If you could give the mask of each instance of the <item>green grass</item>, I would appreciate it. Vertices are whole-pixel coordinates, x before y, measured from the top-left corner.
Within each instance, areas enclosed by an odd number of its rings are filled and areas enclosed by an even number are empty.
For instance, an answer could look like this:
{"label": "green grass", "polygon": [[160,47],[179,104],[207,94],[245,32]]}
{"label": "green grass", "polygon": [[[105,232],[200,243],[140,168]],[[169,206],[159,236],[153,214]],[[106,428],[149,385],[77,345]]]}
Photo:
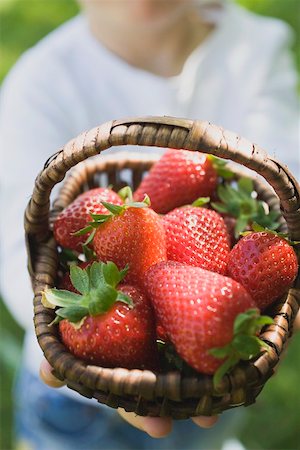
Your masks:
{"label": "green grass", "polygon": [[[276,375],[269,381],[258,398],[256,404],[246,409],[246,421],[239,433],[240,439],[248,449],[276,450],[294,450],[300,447],[300,429],[299,425],[300,405],[300,390],[298,386],[298,379],[300,371],[300,332],[293,339]],[[0,81],[23,52],[57,26],[78,12],[78,8],[74,0],[0,0]],[[0,450],[7,450],[12,448],[12,403],[11,392],[13,380],[20,361],[23,332],[10,315],[0,298],[0,324],[1,338],[0,343],[1,379],[1,392],[0,419],[1,423]],[[239,0],[239,3],[260,14],[273,16],[284,20],[291,25],[295,32],[295,40],[293,48],[298,68],[300,71],[300,25],[299,21],[300,5],[300,0]]]}
{"label": "green grass", "polygon": [[7,72],[23,51],[32,46],[39,40],[60,24],[78,12],[78,8],[73,0],[0,0],[0,53],[1,57],[0,76],[1,81]]}
{"label": "green grass", "polygon": [[239,431],[239,436],[241,440],[248,449],[275,450],[295,450],[300,448],[300,429],[299,425],[300,405],[299,372],[300,374],[300,333],[298,332],[291,340],[286,353],[281,362],[276,373],[266,384],[263,390],[260,394],[255,405],[247,408],[247,412],[245,424]]}
{"label": "green grass", "polygon": [[284,21],[290,25],[294,32],[294,41],[292,49],[293,49],[295,55],[295,59],[298,70],[300,73],[300,1],[298,0],[238,0],[237,3],[241,4],[254,12],[266,16],[271,16],[280,19]]}
{"label": "green grass", "polygon": [[11,448],[11,443],[13,438],[12,433],[12,417],[13,413],[12,402],[12,390],[15,374],[21,359],[21,348],[23,337],[23,331],[13,319],[0,297],[0,330],[1,336],[0,343],[0,359],[1,363],[0,382],[0,434],[0,450],[7,450]]}

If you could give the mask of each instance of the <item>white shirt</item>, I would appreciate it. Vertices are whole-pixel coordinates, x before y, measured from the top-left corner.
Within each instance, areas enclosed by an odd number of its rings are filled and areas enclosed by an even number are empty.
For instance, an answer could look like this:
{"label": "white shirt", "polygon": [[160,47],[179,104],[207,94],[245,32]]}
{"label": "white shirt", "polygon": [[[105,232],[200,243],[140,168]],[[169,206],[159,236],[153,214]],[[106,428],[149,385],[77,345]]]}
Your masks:
{"label": "white shirt", "polygon": [[37,373],[42,355],[36,340],[33,327],[32,293],[26,269],[23,223],[23,214],[33,188],[34,180],[47,158],[69,140],[84,131],[109,120],[133,116],[154,115],[169,115],[194,119],[207,120],[237,133],[257,143],[290,167],[294,174],[299,171],[298,115],[296,89],[296,75],[287,47],[290,41],[290,32],[286,25],[277,20],[256,16],[234,5],[225,7],[216,29],[202,45],[193,52],[187,60],[180,75],[169,78],[160,77],[131,66],[109,51],[90,35],[85,18],[81,15],[71,20],[50,34],[22,56],[4,82],[1,92],[0,124],[1,154],[0,177],[0,289],[9,309],[26,331],[24,351],[25,363],[33,372]]}

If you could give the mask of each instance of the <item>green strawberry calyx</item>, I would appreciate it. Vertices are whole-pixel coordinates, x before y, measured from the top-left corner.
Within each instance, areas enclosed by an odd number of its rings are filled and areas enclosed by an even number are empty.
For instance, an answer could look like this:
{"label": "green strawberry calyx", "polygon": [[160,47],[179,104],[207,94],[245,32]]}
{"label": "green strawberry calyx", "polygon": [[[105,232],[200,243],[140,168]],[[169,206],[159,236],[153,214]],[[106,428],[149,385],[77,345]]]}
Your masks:
{"label": "green strawberry calyx", "polygon": [[45,307],[53,309],[59,307],[56,311],[56,318],[52,321],[50,325],[56,324],[62,320],[66,319],[73,324],[75,328],[80,328],[86,316],[94,316],[105,313],[118,301],[125,303],[132,308],[133,304],[131,298],[117,289],[118,284],[121,282],[128,272],[128,265],[122,271],[117,268],[116,264],[110,261],[106,263],[100,262],[94,262],[89,266],[83,269],[75,265],[71,265],[70,270],[70,278],[73,286],[79,293],[54,288],[45,290],[42,294],[42,303]]}
{"label": "green strawberry calyx", "polygon": [[289,245],[294,246],[300,244],[300,241],[290,240],[287,233],[278,232],[274,230],[262,226],[254,222],[251,227],[253,229],[240,233],[240,235],[245,236],[255,233],[262,232],[268,233],[278,237],[286,240]]}
{"label": "green strawberry calyx", "polygon": [[269,211],[268,206],[266,203],[256,198],[256,193],[254,189],[253,181],[249,178],[245,177],[241,177],[237,182],[235,187],[228,183],[220,184],[217,189],[217,192],[220,202],[212,202],[211,204],[214,209],[220,213],[227,214],[237,219],[235,229],[235,237],[238,238],[241,232],[245,231],[250,224],[255,223],[273,230],[277,230],[280,224],[278,220],[280,213],[276,211]]}
{"label": "green strawberry calyx", "polygon": [[270,349],[269,348],[268,344],[259,338],[257,335],[264,326],[274,323],[273,319],[268,316],[261,316],[259,310],[255,307],[237,315],[234,322],[233,331],[234,334],[231,342],[223,347],[213,348],[209,350],[209,353],[216,358],[224,359],[223,364],[218,368],[213,377],[213,383],[216,388],[218,386],[223,376],[229,372],[240,360],[248,360],[256,356],[260,353],[262,348]]}
{"label": "green strawberry calyx", "polygon": [[211,155],[207,155],[207,159],[211,162],[213,167],[217,173],[217,175],[225,180],[230,180],[234,178],[235,174],[227,167],[228,161],[225,160],[210,154]]}
{"label": "green strawberry calyx", "polygon": [[142,202],[137,202],[133,201],[132,189],[127,185],[118,192],[119,196],[123,199],[124,203],[123,205],[117,205],[103,201],[101,203],[109,212],[109,214],[96,214],[90,213],[92,221],[88,222],[87,226],[73,233],[74,236],[81,236],[85,234],[90,233],[87,239],[84,243],[83,246],[87,247],[92,241],[96,231],[98,227],[107,222],[113,217],[121,214],[129,208],[145,208],[149,207],[151,203],[149,197],[146,193]]}
{"label": "green strawberry calyx", "polygon": [[196,199],[191,205],[191,206],[196,207],[201,207],[208,204],[210,201],[210,197],[200,197]]}

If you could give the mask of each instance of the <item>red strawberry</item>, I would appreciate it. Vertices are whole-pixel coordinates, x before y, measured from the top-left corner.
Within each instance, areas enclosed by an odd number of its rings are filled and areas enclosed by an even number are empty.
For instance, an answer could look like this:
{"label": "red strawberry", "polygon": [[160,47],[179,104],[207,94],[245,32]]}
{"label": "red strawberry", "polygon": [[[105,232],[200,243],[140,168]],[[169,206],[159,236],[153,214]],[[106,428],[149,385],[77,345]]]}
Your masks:
{"label": "red strawberry", "polygon": [[80,195],[67,207],[61,212],[54,222],[53,231],[56,242],[63,247],[79,251],[80,253],[82,250],[82,245],[87,239],[87,235],[81,236],[74,236],[72,234],[87,226],[88,222],[92,220],[90,213],[97,214],[108,214],[107,210],[101,203],[101,201],[107,201],[120,206],[123,202],[119,195],[110,189],[106,188],[94,188]]}
{"label": "red strawberry", "polygon": [[157,368],[158,355],[156,343],[155,322],[152,306],[146,296],[136,287],[125,285],[116,289],[117,285],[121,280],[125,273],[119,271],[113,263],[93,263],[88,269],[83,270],[75,266],[71,266],[71,278],[75,289],[80,295],[68,291],[52,289],[43,292],[43,302],[47,307],[63,306],[56,311],[57,317],[54,323],[59,322],[59,328],[62,341],[75,356],[93,364],[108,367],[122,367],[126,368],[153,369]]}
{"label": "red strawberry", "polygon": [[159,321],[157,321],[156,326],[156,331],[157,339],[161,340],[165,342],[169,342],[169,339],[166,332],[164,328]]}
{"label": "red strawberry", "polygon": [[[257,319],[258,310],[252,310],[256,305],[242,285],[227,277],[195,267],[169,261],[160,263],[150,268],[146,274],[145,286],[158,318],[181,357],[196,370],[206,374],[213,374],[222,362],[208,351],[217,347],[223,347],[215,353],[223,358],[227,355],[226,370],[234,365],[240,358],[249,360],[249,355],[245,354],[244,344],[250,344],[254,353],[260,350],[256,337],[250,334],[258,330],[252,321],[253,315]],[[238,340],[234,338],[234,327],[238,336]],[[245,313],[251,307],[251,313]],[[234,322],[239,316],[239,323]],[[240,312],[245,314],[241,319]],[[244,322],[245,316],[247,324]]]}
{"label": "red strawberry", "polygon": [[158,213],[165,213],[179,206],[191,203],[198,197],[211,196],[217,185],[217,173],[210,159],[202,153],[183,150],[168,149],[162,157],[152,168],[147,176],[144,178],[134,194],[134,199],[138,201],[142,200],[145,194],[150,196],[152,209]]}
{"label": "red strawberry", "polygon": [[176,261],[203,268],[218,273],[225,274],[227,266],[227,262],[230,249],[229,246],[227,230],[223,218],[216,212],[205,208],[188,206],[175,209],[164,216],[162,220],[166,232],[167,252],[168,260]]}
{"label": "red strawberry", "polygon": [[256,302],[259,308],[262,310],[282,296],[292,284],[296,277],[298,269],[297,257],[294,250],[285,239],[271,232],[253,232],[241,238],[239,242],[234,246],[230,253],[228,264],[228,275],[242,284]]}
{"label": "red strawberry", "polygon": [[[158,215],[144,204],[143,207],[129,206],[136,204],[132,203],[121,207],[111,207],[112,213],[108,220],[100,224],[96,231],[93,242],[93,248],[100,261],[112,261],[120,268],[128,264],[129,270],[125,281],[142,286],[145,272],[152,265],[166,260],[166,253],[165,234],[163,226]],[[110,205],[105,204],[109,209]]]}

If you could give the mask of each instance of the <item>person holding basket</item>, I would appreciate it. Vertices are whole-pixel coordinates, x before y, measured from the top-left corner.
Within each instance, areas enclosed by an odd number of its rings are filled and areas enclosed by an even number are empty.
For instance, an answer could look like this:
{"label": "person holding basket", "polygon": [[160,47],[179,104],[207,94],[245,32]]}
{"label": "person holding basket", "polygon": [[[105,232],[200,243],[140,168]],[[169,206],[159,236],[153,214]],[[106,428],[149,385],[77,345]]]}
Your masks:
{"label": "person holding basket", "polygon": [[[143,418],[119,409],[119,416],[112,409],[86,401],[65,387],[58,390],[50,389],[38,379],[39,370],[43,380],[53,388],[63,385],[53,377],[37,343],[32,321],[32,293],[26,269],[26,257],[23,227],[23,214],[33,187],[34,179],[48,157],[73,137],[86,130],[112,119],[133,116],[165,115],[207,120],[232,130],[271,151],[295,173],[299,170],[296,151],[299,147],[296,89],[296,75],[288,50],[290,30],[278,20],[260,18],[227,1],[146,0],[117,2],[81,0],[82,12],[50,34],[21,57],[4,82],[1,91],[0,128],[2,163],[0,169],[0,202],[5,215],[0,224],[1,290],[8,307],[26,331],[21,369],[16,387],[16,432],[18,442],[34,449],[95,449],[156,448],[189,449],[216,448],[215,436],[226,436],[226,416],[222,418],[211,433],[198,428],[190,421],[173,424],[169,419]],[[214,425],[217,418],[198,417],[192,420],[203,429]],[[155,442],[151,437],[166,438]],[[129,427],[120,417],[135,427]]]}

